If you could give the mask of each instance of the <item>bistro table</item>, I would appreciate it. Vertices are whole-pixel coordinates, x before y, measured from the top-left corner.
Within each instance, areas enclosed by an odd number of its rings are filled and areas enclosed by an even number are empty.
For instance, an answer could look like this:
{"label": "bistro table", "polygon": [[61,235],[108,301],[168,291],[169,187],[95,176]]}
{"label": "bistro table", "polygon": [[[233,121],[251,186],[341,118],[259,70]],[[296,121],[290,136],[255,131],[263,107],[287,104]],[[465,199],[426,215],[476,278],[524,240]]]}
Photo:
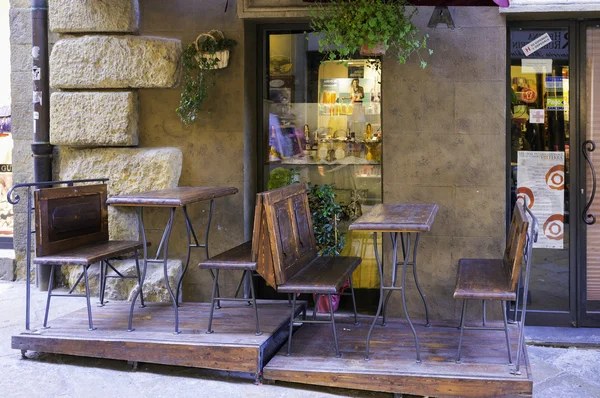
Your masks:
{"label": "bistro table", "polygon": [[[416,354],[416,360],[420,363],[420,347],[418,337],[406,307],[405,283],[407,266],[412,264],[415,283],[425,307],[426,326],[429,326],[429,316],[427,302],[418,280],[416,259],[420,233],[430,231],[436,214],[438,210],[438,206],[434,204],[395,204],[388,203],[375,205],[369,213],[360,217],[349,226],[350,230],[373,232],[375,256],[380,278],[380,295],[378,307],[375,317],[367,335],[365,359],[369,360],[369,346],[372,332],[383,307],[383,317],[382,326],[386,326],[387,310],[387,305],[393,290],[400,290],[402,294],[402,303],[405,316],[415,338]],[[390,286],[385,286],[383,271],[383,265],[377,247],[377,232],[385,233],[389,233],[392,244],[392,277]],[[402,265],[402,272],[401,287],[396,286],[398,265]],[[398,236],[399,234],[403,253],[403,261],[398,262]],[[415,233],[414,244],[411,251],[411,233]],[[384,301],[384,291],[388,291],[386,296]]]}
{"label": "bistro table", "polygon": [[[175,334],[180,333],[178,312],[179,302],[179,295],[183,279],[188,267],[192,248],[205,248],[206,258],[209,258],[208,243],[209,233],[214,207],[214,199],[238,193],[238,189],[234,187],[179,187],[173,188],[142,192],[142,193],[115,196],[108,199],[107,203],[113,206],[138,207],[139,226],[142,237],[144,254],[143,269],[139,288],[135,293],[131,304],[128,327],[128,331],[133,331],[132,324],[134,306],[138,296],[142,290],[143,284],[145,279],[148,262],[163,263],[165,284],[172,300],[175,313]],[[181,273],[176,282],[176,286],[171,288],[168,278],[168,270],[167,266],[169,241],[175,217],[175,212],[178,207],[182,208],[185,220],[188,246],[186,259]],[[165,228],[154,259],[148,259],[147,242],[144,225],[143,212],[144,207],[165,208],[170,208],[170,217]],[[210,208],[205,232],[204,243],[199,243],[187,210],[187,205],[207,200],[210,200]],[[162,261],[159,258],[162,251],[163,257]]]}

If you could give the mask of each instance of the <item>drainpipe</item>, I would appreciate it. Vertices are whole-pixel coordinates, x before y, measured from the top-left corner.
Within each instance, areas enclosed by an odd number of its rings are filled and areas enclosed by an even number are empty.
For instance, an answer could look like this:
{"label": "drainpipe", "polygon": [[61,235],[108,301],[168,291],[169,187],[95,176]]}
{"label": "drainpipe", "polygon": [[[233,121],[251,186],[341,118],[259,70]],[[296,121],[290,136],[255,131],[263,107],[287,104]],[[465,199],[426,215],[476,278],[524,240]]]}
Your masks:
{"label": "drainpipe", "polygon": [[[32,51],[33,65],[32,69],[33,85],[32,101],[33,105],[33,142],[31,146],[33,154],[34,170],[34,182],[52,181],[52,147],[49,142],[49,73],[48,50],[48,0],[31,0],[32,36]],[[38,267],[36,269],[36,283],[40,290],[47,290],[49,278],[49,267]]]}

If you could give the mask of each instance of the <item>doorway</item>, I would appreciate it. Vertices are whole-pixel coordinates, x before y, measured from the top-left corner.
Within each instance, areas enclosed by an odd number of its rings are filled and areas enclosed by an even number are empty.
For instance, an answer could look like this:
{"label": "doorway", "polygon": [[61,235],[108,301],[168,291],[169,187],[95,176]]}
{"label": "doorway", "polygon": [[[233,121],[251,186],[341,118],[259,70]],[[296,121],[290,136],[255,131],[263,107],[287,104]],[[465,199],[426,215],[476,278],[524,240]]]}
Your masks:
{"label": "doorway", "polygon": [[600,133],[600,28],[598,23],[573,21],[513,22],[508,28],[509,58],[507,96],[508,100],[507,147],[507,199],[509,217],[517,197],[526,197],[540,223],[539,240],[534,248],[529,293],[527,323],[535,325],[569,326],[600,326],[600,221],[596,223],[600,202],[594,201],[595,181],[594,163],[595,141]]}

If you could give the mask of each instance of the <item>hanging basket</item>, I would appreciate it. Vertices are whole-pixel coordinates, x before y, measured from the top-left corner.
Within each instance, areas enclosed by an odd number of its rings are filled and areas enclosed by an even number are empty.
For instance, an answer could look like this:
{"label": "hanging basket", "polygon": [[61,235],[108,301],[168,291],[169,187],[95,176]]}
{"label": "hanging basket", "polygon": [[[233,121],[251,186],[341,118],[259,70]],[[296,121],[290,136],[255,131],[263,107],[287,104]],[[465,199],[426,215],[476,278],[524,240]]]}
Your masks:
{"label": "hanging basket", "polygon": [[201,46],[206,40],[210,40],[216,43],[225,39],[225,38],[222,32],[217,30],[212,30],[207,33],[203,33],[199,35],[196,39],[194,43],[197,51],[196,60],[200,61],[201,58],[204,58],[210,61],[210,60],[217,59],[216,63],[211,69],[222,69],[228,67],[229,55],[230,51],[227,49],[213,52],[215,53],[208,52],[204,52],[200,51]]}
{"label": "hanging basket", "polygon": [[380,42],[378,43],[374,43],[373,47],[370,47],[368,42],[365,42],[361,47],[359,51],[361,56],[381,56],[386,54],[386,50],[385,43]]}

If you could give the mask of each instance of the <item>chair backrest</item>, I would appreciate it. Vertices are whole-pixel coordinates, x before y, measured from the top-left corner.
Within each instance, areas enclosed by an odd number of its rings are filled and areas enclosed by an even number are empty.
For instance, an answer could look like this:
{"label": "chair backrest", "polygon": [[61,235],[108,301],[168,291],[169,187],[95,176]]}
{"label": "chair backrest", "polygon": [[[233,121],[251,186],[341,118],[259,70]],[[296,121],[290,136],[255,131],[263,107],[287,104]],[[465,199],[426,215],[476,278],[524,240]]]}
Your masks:
{"label": "chair backrest", "polygon": [[42,188],[34,192],[35,204],[36,256],[44,256],[94,243],[108,240],[108,215],[106,203],[107,195],[107,184],[97,184],[55,188]]}
{"label": "chair backrest", "polygon": [[512,214],[512,218],[503,259],[504,269],[508,277],[510,290],[516,289],[520,273],[521,265],[526,247],[525,246],[527,239],[527,234],[529,223],[527,216],[524,202],[520,199],[516,203]]}
{"label": "chair backrest", "polygon": [[317,257],[317,252],[307,194],[308,189],[305,184],[293,184],[288,186],[258,194],[257,199],[253,237],[253,257],[257,262],[257,272],[273,287],[284,283]]}

